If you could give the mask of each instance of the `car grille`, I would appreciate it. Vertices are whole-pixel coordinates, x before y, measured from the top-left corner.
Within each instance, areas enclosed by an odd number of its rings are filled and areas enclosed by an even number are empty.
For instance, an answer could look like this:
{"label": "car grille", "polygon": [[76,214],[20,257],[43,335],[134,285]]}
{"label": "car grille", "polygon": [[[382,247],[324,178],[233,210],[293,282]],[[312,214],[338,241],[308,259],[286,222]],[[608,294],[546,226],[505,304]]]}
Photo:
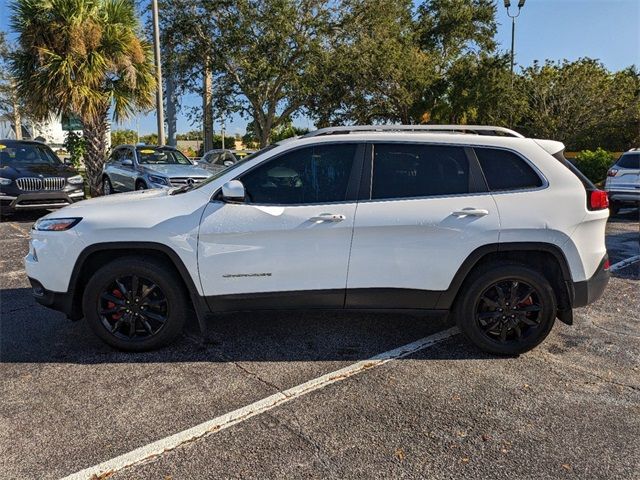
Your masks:
{"label": "car grille", "polygon": [[190,182],[188,180],[192,180],[194,185],[196,185],[202,182],[207,178],[205,177],[173,177],[169,179],[172,186],[181,186],[185,185]]}
{"label": "car grille", "polygon": [[56,190],[62,190],[65,185],[65,177],[50,177],[46,178],[32,177],[24,177],[16,179],[16,183],[19,189],[25,191]]}

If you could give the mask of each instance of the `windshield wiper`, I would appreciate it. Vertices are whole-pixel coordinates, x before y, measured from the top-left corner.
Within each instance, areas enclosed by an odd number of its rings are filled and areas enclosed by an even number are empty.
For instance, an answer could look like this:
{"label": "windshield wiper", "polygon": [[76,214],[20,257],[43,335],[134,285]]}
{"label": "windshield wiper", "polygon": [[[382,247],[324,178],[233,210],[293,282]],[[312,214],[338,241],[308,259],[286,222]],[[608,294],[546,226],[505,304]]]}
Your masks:
{"label": "windshield wiper", "polygon": [[185,184],[170,191],[168,195],[174,195],[186,192],[194,188],[196,184],[188,185],[190,184]]}

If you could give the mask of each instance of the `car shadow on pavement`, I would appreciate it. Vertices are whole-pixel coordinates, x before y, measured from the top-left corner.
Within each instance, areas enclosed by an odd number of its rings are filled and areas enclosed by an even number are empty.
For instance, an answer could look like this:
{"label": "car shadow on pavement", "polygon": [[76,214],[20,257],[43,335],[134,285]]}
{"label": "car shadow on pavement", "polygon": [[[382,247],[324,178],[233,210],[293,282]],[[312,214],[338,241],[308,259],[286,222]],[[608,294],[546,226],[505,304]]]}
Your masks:
{"label": "car shadow on pavement", "polygon": [[[70,322],[63,314],[50,310],[35,303],[28,288],[3,289],[0,310],[0,363],[75,363],[80,364],[170,362],[248,362],[257,361],[280,362],[309,361],[358,361],[401,346],[451,327],[447,319],[396,313],[381,313],[306,311],[251,312],[222,315],[208,321],[208,332],[203,337],[194,321],[185,328],[184,334],[173,344],[157,351],[141,353],[128,353],[116,351],[99,340],[90,330],[85,321]],[[485,354],[468,344],[464,349],[463,358],[489,358]],[[451,351],[451,359],[461,359],[460,351]],[[457,335],[455,343],[467,342]]]}

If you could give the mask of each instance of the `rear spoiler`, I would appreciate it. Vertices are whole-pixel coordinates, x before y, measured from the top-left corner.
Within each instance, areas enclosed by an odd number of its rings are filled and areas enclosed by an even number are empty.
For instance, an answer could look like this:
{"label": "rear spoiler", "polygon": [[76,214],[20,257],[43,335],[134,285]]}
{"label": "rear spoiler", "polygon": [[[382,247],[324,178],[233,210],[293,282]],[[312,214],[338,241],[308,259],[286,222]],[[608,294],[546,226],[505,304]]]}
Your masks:
{"label": "rear spoiler", "polygon": [[540,139],[534,139],[535,142],[548,153],[554,156],[559,153],[565,151],[565,145],[561,142],[552,140]]}

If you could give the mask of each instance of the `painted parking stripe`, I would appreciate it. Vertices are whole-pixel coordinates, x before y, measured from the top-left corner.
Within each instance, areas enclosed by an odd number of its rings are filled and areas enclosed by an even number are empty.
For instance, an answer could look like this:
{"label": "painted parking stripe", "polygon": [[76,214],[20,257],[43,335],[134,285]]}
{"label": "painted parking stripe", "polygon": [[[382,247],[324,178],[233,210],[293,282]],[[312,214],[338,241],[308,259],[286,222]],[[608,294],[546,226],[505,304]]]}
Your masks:
{"label": "painted parking stripe", "polygon": [[251,404],[220,416],[183,431],[159,440],[68,476],[62,480],[75,480],[93,478],[118,471],[156,457],[185,443],[216,433],[283,404],[337,382],[344,380],[364,371],[383,365],[395,359],[402,358],[446,340],[459,332],[456,326],[392,350],[385,352],[316,378],[287,390],[277,393]]}
{"label": "painted parking stripe", "polygon": [[635,263],[640,262],[640,255],[636,255],[620,261],[615,263],[616,264],[611,265],[609,270],[612,272],[625,268]]}

